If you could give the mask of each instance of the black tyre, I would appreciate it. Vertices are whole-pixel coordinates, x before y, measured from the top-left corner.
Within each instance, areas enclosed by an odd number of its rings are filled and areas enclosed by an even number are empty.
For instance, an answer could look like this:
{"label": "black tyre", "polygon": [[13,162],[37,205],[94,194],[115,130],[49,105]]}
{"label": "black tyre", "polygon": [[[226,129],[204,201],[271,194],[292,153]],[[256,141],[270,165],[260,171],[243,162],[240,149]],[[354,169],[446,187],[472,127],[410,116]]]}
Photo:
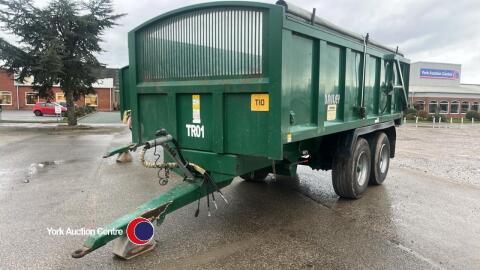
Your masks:
{"label": "black tyre", "polygon": [[246,181],[251,182],[263,182],[270,172],[270,170],[266,168],[264,169],[257,170],[240,176]]}
{"label": "black tyre", "polygon": [[42,115],[41,111],[37,110],[35,110],[34,113],[36,116],[42,116]]}
{"label": "black tyre", "polygon": [[363,138],[358,137],[351,156],[346,157],[336,154],[333,160],[332,179],[333,186],[336,194],[344,198],[356,199],[361,197],[362,194],[367,188],[369,181],[371,165],[371,151],[368,142]]}
{"label": "black tyre", "polygon": [[375,185],[379,185],[384,182],[388,172],[389,167],[390,155],[390,143],[388,137],[385,133],[379,131],[375,136],[372,142],[371,149],[372,153],[371,172],[369,183]]}

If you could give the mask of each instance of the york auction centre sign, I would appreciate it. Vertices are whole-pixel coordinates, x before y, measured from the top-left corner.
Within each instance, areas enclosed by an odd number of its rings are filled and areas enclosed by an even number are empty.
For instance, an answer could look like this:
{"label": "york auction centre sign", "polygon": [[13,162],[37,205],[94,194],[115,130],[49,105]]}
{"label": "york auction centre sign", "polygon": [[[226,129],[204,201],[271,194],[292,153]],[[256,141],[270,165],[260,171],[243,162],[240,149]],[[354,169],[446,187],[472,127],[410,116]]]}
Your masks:
{"label": "york auction centre sign", "polygon": [[459,72],[454,70],[435,69],[427,68],[421,68],[420,71],[420,77],[422,78],[439,79],[454,80],[458,80],[459,78]]}

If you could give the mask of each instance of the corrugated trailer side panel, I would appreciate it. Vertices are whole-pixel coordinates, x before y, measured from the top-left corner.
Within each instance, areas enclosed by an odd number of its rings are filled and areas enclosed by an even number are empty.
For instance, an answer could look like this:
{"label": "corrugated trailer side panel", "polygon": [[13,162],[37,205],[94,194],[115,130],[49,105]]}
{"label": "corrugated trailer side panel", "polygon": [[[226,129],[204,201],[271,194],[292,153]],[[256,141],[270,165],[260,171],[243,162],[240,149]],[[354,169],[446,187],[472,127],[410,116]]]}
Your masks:
{"label": "corrugated trailer side panel", "polygon": [[[364,96],[365,118],[360,117],[361,98],[362,100],[363,53],[364,47],[360,42],[344,36],[332,30],[313,25],[285,14],[283,27],[282,76],[282,142],[287,143],[294,142],[374,124],[380,122],[392,121],[401,118],[404,104],[402,89],[393,89],[393,85],[401,85],[394,62],[390,58],[394,53],[372,46],[367,47]],[[397,54],[396,57],[400,59],[401,70],[408,94],[409,61]]]}

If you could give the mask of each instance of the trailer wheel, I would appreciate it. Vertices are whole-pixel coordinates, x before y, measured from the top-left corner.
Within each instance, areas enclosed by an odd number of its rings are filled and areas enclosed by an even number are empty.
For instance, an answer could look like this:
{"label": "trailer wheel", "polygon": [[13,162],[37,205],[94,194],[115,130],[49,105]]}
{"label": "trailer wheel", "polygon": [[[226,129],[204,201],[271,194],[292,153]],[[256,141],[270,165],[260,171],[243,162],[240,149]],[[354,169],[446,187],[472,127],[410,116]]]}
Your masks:
{"label": "trailer wheel", "polygon": [[336,154],[333,160],[332,179],[333,186],[336,194],[344,198],[356,199],[361,197],[362,193],[367,189],[371,165],[371,151],[368,142],[363,138],[359,137],[356,142],[352,155],[345,157],[342,155]]}
{"label": "trailer wheel", "polygon": [[378,132],[375,136],[372,142],[372,156],[371,173],[369,183],[375,185],[379,185],[384,182],[388,172],[389,167],[390,153],[390,143],[387,135],[382,132]]}
{"label": "trailer wheel", "polygon": [[267,176],[270,172],[271,171],[266,168],[264,169],[257,170],[246,174],[241,175],[241,179],[242,177],[245,181],[252,182],[260,182],[264,181]]}

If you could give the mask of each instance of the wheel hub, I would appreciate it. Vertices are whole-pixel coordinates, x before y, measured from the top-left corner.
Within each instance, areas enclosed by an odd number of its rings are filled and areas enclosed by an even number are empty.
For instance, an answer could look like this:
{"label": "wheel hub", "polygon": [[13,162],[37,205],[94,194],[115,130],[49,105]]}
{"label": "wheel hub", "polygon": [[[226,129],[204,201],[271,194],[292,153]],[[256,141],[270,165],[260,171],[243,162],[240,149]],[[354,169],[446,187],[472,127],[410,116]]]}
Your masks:
{"label": "wheel hub", "polygon": [[359,155],[357,161],[356,171],[357,175],[356,179],[359,186],[363,186],[367,180],[368,163],[367,156],[363,150]]}
{"label": "wheel hub", "polygon": [[385,147],[387,145],[383,144],[382,145],[380,151],[380,159],[379,163],[380,171],[383,175],[387,170],[388,164],[388,158],[389,160],[388,153],[388,152]]}

